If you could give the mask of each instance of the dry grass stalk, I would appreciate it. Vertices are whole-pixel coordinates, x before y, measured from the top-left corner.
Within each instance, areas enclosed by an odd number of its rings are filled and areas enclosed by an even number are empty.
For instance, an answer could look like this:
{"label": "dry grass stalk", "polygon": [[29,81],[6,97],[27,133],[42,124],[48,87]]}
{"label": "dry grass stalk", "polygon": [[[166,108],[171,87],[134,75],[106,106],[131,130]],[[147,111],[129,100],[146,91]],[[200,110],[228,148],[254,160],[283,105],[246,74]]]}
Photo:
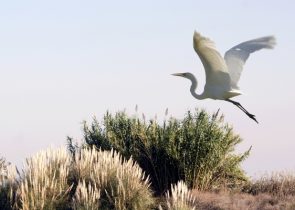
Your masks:
{"label": "dry grass stalk", "polygon": [[295,210],[295,199],[293,196],[283,197],[285,198],[280,197],[280,198],[273,195],[269,194],[262,193],[257,195],[253,195],[246,193],[241,193],[237,192],[233,193],[225,191],[215,192],[205,192],[194,190],[193,194],[196,198],[196,205],[198,210],[258,210]]}
{"label": "dry grass stalk", "polygon": [[195,210],[196,208],[196,204],[195,199],[191,192],[183,181],[179,181],[176,185],[172,185],[171,190],[171,194],[167,193],[166,194],[166,208],[169,210]]}
{"label": "dry grass stalk", "polygon": [[100,191],[94,184],[94,186],[89,183],[87,185],[84,179],[81,183],[81,180],[78,184],[75,195],[74,201],[75,205],[75,209],[84,210],[94,210],[99,209],[100,205],[99,198],[100,200]]}
{"label": "dry grass stalk", "polygon": [[84,149],[76,157],[76,167],[80,178],[87,184],[100,189],[100,205],[105,209],[119,209],[117,210],[133,209],[144,210],[149,208],[153,203],[152,193],[149,188],[149,179],[146,178],[141,168],[130,159],[127,161],[122,158],[116,151],[98,151],[95,149]]}
{"label": "dry grass stalk", "polygon": [[251,185],[246,186],[244,190],[252,194],[256,195],[260,193],[268,193],[274,195],[283,197],[286,196],[291,195],[295,196],[295,176],[293,171],[293,173],[289,172],[275,172],[277,173],[267,174],[256,180],[252,181]]}
{"label": "dry grass stalk", "polygon": [[67,206],[67,195],[71,187],[68,185],[67,180],[71,163],[71,156],[67,152],[65,148],[53,149],[51,148],[44,151],[38,153],[34,156],[28,159],[27,159],[21,180],[17,190],[17,194],[21,202],[20,209],[26,210],[37,209],[55,209],[59,206]]}

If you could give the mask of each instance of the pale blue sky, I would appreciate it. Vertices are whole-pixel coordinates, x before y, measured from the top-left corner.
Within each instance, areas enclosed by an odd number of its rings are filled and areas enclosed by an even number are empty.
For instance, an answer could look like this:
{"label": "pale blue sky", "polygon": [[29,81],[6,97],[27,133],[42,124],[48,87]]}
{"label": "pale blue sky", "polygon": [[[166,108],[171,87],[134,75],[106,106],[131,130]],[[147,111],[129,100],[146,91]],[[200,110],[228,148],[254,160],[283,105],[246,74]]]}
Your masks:
{"label": "pale blue sky", "polygon": [[[272,170],[295,170],[295,140],[293,136],[295,111],[294,55],[295,47],[295,1],[272,1],[268,0],[254,1],[195,1],[78,1],[72,0],[56,1],[13,0],[0,2],[0,100],[0,155],[5,157],[10,161],[18,164],[28,156],[51,145],[64,145],[67,134],[77,139],[82,139],[81,123],[84,119],[90,121],[95,114],[99,120],[106,110],[114,111],[125,109],[133,115],[135,104],[139,105],[139,111],[152,118],[157,112],[160,120],[168,106],[170,115],[181,117],[188,110],[196,107],[205,108],[211,112],[220,108],[225,115],[225,120],[234,126],[235,131],[245,140],[237,150],[242,151],[252,145],[253,149],[250,157],[242,166],[251,175]],[[222,54],[231,47],[243,41],[267,35],[275,35],[278,43],[274,50],[263,50],[252,55],[246,65],[240,83],[241,89],[244,95],[234,98],[255,114],[260,124],[255,123],[233,105],[226,102],[209,100],[197,101],[189,94],[189,81],[170,76],[171,73],[187,71],[194,73],[199,81],[198,93],[203,90],[204,80],[204,72],[202,64],[192,48],[192,37],[194,29],[213,40]]]}

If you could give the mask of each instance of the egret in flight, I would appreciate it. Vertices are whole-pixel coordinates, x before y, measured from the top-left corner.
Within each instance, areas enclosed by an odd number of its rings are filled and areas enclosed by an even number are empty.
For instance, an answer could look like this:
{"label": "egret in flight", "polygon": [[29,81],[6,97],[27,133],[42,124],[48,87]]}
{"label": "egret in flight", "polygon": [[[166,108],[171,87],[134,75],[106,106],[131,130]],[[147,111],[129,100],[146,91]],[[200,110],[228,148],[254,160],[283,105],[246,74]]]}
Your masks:
{"label": "egret in flight", "polygon": [[203,36],[198,32],[194,32],[193,41],[193,46],[201,61],[205,69],[206,79],[206,83],[202,94],[198,94],[195,92],[197,88],[197,80],[194,75],[188,72],[182,73],[176,73],[171,75],[180,76],[188,79],[192,82],[190,89],[191,94],[196,98],[200,100],[208,98],[216,100],[224,100],[230,102],[235,105],[245,113],[249,117],[258,123],[254,115],[249,113],[239,102],[229,99],[242,94],[239,89],[238,84],[244,65],[250,54],[263,48],[272,49],[275,44],[275,38],[272,36],[263,37],[247,41],[233,47],[226,52],[223,58],[217,50],[213,41]]}

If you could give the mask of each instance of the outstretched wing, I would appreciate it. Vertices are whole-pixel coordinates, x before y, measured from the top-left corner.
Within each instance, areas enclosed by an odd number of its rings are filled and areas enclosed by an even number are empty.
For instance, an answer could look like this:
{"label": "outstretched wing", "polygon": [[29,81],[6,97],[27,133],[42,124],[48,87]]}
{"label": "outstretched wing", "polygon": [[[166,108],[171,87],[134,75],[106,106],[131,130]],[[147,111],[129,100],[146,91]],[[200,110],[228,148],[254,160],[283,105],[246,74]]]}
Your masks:
{"label": "outstretched wing", "polygon": [[212,88],[220,88],[229,89],[230,87],[230,78],[225,61],[216,48],[214,42],[207,38],[202,36],[199,32],[194,32],[193,41],[193,45],[196,52],[200,58],[203,65],[205,69],[206,77],[206,84],[205,88],[209,89]]}
{"label": "outstretched wing", "polygon": [[224,57],[226,62],[231,79],[231,87],[234,89],[239,89],[238,85],[237,84],[240,78],[243,67],[248,58],[249,58],[250,54],[261,49],[266,48],[271,49],[274,47],[275,43],[275,38],[272,36],[268,36],[266,37],[258,38],[253,40],[247,41],[235,46],[226,52]]}

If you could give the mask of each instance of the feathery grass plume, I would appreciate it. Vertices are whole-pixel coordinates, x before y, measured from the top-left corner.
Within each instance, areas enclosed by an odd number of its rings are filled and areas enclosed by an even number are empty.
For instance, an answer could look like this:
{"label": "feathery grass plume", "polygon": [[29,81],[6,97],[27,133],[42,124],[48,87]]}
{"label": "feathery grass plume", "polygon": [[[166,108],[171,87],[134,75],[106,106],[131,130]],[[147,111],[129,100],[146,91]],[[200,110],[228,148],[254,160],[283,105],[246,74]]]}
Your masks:
{"label": "feathery grass plume", "polygon": [[154,202],[149,186],[149,179],[146,178],[142,170],[132,159],[124,160],[120,154],[114,151],[98,151],[94,148],[90,149],[82,149],[77,156],[75,160],[79,179],[87,185],[100,190],[100,198],[96,205],[100,205],[100,209],[133,210],[145,210],[150,208]]}
{"label": "feathery grass plume", "polygon": [[258,179],[252,181],[247,185],[244,187],[243,191],[246,192],[250,193],[254,195],[265,193],[281,197],[290,196],[295,196],[295,176],[293,171],[293,173],[289,172],[275,172],[277,173],[266,174],[261,177]]}
{"label": "feathery grass plume", "polygon": [[84,123],[84,137],[86,145],[95,146],[104,150],[108,150],[113,149],[119,152],[127,159],[132,157],[150,177],[153,190],[159,195],[167,191],[172,184],[176,183],[180,180],[184,180],[187,185],[191,188],[196,188],[200,190],[214,189],[223,187],[236,188],[244,184],[248,180],[245,174],[239,165],[249,154],[250,149],[242,154],[238,155],[234,153],[234,147],[243,140],[234,133],[232,127],[223,122],[223,117],[217,112],[211,115],[203,110],[196,109],[195,112],[187,112],[183,119],[169,118],[161,124],[154,120],[146,121],[141,119],[127,116],[125,112],[118,112],[114,115],[107,112],[101,124],[95,119],[90,126]]}
{"label": "feathery grass plume", "polygon": [[19,209],[27,210],[36,209],[64,209],[70,206],[70,200],[68,196],[71,187],[68,183],[68,175],[70,170],[70,166],[72,161],[70,156],[65,148],[53,149],[51,148],[44,151],[39,152],[34,156],[27,159],[24,168],[21,178],[20,183],[17,190],[17,194],[20,200],[20,205]]}
{"label": "feathery grass plume", "polygon": [[74,201],[74,209],[81,210],[95,210],[99,209],[100,205],[99,201],[100,197],[100,191],[95,185],[87,184],[86,184],[85,180],[79,182],[77,187],[76,190]]}
{"label": "feathery grass plume", "polygon": [[4,173],[5,170],[6,172],[6,162],[4,158],[2,157],[0,157],[0,173],[1,171],[0,176]]}
{"label": "feathery grass plume", "polygon": [[[176,185],[172,185],[171,188],[171,193],[167,192],[166,195],[166,206],[167,210],[195,210],[196,208],[195,198],[193,196],[191,192],[183,181],[179,181]],[[160,209],[162,208],[161,206]]]}
{"label": "feathery grass plume", "polygon": [[3,183],[7,175],[7,167],[8,163],[6,161],[3,157],[0,157],[0,185]]}

